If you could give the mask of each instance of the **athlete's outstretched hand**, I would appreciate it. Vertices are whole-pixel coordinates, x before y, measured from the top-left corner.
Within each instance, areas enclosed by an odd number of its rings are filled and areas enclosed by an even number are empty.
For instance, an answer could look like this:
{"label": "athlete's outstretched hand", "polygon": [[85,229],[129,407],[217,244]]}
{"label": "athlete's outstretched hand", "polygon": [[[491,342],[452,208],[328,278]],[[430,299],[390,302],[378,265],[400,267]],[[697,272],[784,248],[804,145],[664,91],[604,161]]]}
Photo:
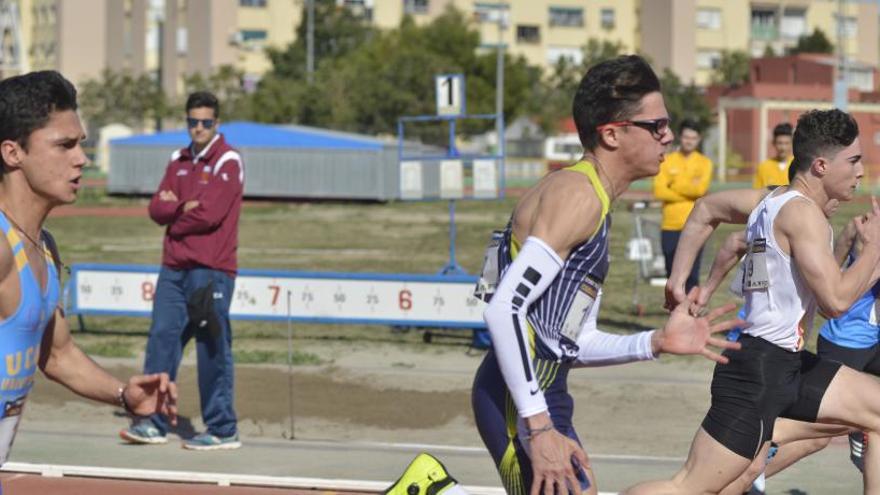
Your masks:
{"label": "athlete's outstretched hand", "polygon": [[855,221],[854,226],[858,234],[859,240],[866,245],[870,243],[880,244],[880,206],[874,196],[871,196],[871,201],[872,207],[871,211],[867,213],[862,221]]}
{"label": "athlete's outstretched hand", "polygon": [[580,468],[589,468],[587,455],[578,443],[554,429],[534,434],[530,439],[530,452],[533,474],[533,481],[529,495],[547,495],[575,493],[580,494],[580,484],[577,478],[576,466],[573,460],[576,459]]}
{"label": "athlete's outstretched hand", "polygon": [[130,378],[124,390],[124,398],[132,413],[139,416],[146,416],[158,413],[168,417],[172,425],[176,425],[177,417],[177,400],[178,396],[176,384],[170,380],[168,373],[157,373],[148,375],[137,375]]}
{"label": "athlete's outstretched hand", "polygon": [[704,316],[692,315],[690,309],[697,302],[699,289],[695,288],[688,293],[687,300],[679,303],[672,312],[664,327],[653,334],[652,343],[655,354],[664,353],[684,355],[689,354],[699,354],[709,359],[724,364],[728,363],[728,359],[708,347],[712,346],[725,349],[740,349],[740,344],[736,342],[730,342],[723,338],[719,338],[712,335],[746,324],[742,320],[734,319],[713,323],[718,318],[736,310],[736,305],[731,303],[713,310]]}

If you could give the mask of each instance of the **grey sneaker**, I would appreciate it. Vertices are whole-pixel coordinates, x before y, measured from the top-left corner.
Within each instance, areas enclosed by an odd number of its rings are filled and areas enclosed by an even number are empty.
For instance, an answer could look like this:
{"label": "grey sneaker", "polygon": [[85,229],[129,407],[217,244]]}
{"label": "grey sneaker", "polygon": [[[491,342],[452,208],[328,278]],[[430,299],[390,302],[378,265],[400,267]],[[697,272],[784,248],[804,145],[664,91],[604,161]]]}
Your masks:
{"label": "grey sneaker", "polygon": [[184,449],[205,451],[210,450],[229,450],[241,448],[241,443],[237,434],[227,437],[219,437],[205,432],[183,442],[182,446]]}
{"label": "grey sneaker", "polygon": [[143,444],[154,445],[167,443],[167,437],[156,428],[150,420],[134,422],[130,427],[119,432],[119,436],[127,442],[134,444]]}

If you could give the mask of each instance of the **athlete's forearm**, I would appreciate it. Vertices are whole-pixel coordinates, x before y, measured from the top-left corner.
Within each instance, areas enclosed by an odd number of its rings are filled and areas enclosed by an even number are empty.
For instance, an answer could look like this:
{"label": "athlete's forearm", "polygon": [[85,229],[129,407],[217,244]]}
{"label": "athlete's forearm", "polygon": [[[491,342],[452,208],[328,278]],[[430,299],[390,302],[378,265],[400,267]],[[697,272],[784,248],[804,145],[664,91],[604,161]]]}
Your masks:
{"label": "athlete's forearm", "polygon": [[655,359],[660,351],[659,347],[655,348],[654,336],[656,332],[650,331],[627,335],[621,335],[609,333],[594,328],[584,330],[582,336],[578,339],[579,349],[578,357],[575,367],[599,367]]}
{"label": "athlete's forearm", "polygon": [[117,404],[119,388],[124,387],[124,383],[114,377],[92,360],[77,346],[71,342],[62,348],[56,348],[51,351],[47,361],[42,369],[47,377],[63,385],[78,395],[94,400],[110,404]]}
{"label": "athlete's forearm", "polygon": [[735,267],[739,259],[746,253],[747,247],[744,230],[730,234],[719,250],[714,260],[708,276],[704,284],[700,288],[700,300],[708,302],[708,300],[711,296],[715,292],[729,272]]}
{"label": "athlete's forearm", "polygon": [[824,290],[817,293],[817,301],[822,311],[830,317],[837,318],[849,309],[852,304],[880,279],[880,246],[874,243],[864,245],[859,256],[849,268],[840,274],[839,282],[836,288],[828,287]]}

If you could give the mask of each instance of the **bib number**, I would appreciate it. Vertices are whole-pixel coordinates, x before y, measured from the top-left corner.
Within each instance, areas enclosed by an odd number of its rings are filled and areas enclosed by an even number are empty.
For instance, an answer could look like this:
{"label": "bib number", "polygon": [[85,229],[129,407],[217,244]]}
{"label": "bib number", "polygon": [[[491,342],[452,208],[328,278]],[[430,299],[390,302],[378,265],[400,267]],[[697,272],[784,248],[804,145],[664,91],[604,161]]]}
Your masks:
{"label": "bib number", "polygon": [[743,264],[742,287],[742,292],[768,289],[770,286],[769,276],[767,268],[766,247],[766,239],[760,238],[752,241],[749,245],[748,250]]}
{"label": "bib number", "polygon": [[478,281],[474,290],[474,296],[488,303],[497,288],[499,276],[498,261],[498,252],[505,232],[496,230],[492,234],[491,238],[485,252],[483,267]]}
{"label": "bib number", "polygon": [[561,335],[571,343],[576,344],[581,331],[584,327],[588,316],[599,294],[601,286],[598,282],[586,276],[580,285],[574,298],[561,328]]}

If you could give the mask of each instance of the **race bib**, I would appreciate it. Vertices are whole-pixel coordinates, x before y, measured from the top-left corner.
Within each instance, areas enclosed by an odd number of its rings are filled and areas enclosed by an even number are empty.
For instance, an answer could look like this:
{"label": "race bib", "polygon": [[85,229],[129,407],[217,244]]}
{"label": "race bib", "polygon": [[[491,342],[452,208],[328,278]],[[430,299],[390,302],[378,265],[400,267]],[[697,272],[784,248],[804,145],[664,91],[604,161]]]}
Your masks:
{"label": "race bib", "polygon": [[590,311],[598,296],[601,286],[598,282],[592,279],[587,276],[580,284],[561,328],[561,336],[576,344],[579,335],[583,328]]}
{"label": "race bib", "polygon": [[474,296],[488,303],[489,302],[497,287],[499,277],[498,262],[498,255],[499,247],[503,239],[504,232],[496,230],[492,234],[491,238],[485,252],[483,267],[478,281],[474,290]]}
{"label": "race bib", "polygon": [[767,289],[770,285],[767,267],[766,250],[766,239],[760,238],[752,241],[749,245],[748,250],[743,264],[742,285],[742,292]]}
{"label": "race bib", "polygon": [[739,297],[743,297],[743,283],[744,277],[745,257],[740,261],[737,266],[737,270],[735,276],[731,280],[729,289],[731,293]]}

